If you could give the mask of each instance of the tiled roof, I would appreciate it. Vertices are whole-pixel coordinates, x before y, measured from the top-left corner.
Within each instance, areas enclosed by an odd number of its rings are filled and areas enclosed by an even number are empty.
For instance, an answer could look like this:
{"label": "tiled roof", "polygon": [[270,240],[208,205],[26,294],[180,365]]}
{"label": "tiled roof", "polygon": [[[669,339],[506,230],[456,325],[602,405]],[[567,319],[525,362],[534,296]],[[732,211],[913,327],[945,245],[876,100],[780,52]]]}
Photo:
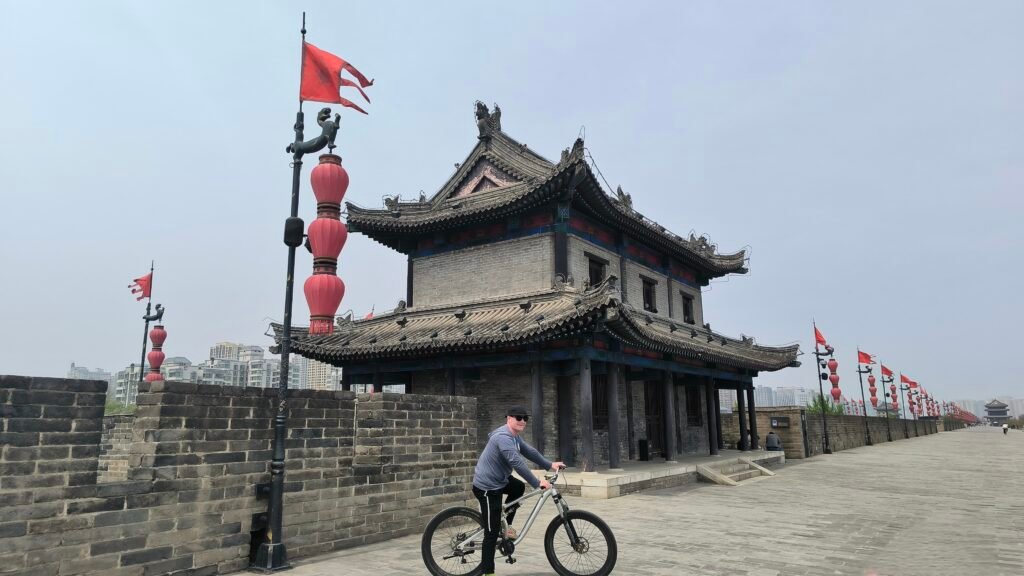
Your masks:
{"label": "tiled roof", "polygon": [[[414,202],[391,201],[385,209],[370,209],[347,203],[347,223],[352,231],[360,232],[396,250],[404,250],[401,240],[472,223],[492,221],[552,202],[561,193],[570,189],[597,219],[615,228],[626,230],[636,238],[664,250],[711,277],[744,272],[746,255],[743,250],[730,254],[719,254],[715,246],[700,238],[681,238],[632,208],[632,201],[624,194],[612,196],[604,191],[583,155],[583,141],[578,139],[572,148],[564,150],[559,164],[553,164],[501,131],[496,131],[481,140],[448,181],[432,198]],[[455,194],[480,162],[487,162],[509,175],[513,183],[465,195]]]}
{"label": "tiled roof", "polygon": [[[527,344],[562,338],[601,327],[627,346],[758,371],[772,371],[796,364],[798,346],[774,347],[755,345],[752,340],[736,340],[716,334],[705,328],[674,322],[638,311],[622,302],[614,278],[584,292],[563,284],[547,291],[510,298],[493,299],[457,307],[409,308],[358,321],[340,319],[334,333],[326,336],[311,336],[305,328],[292,328],[292,351],[305,357],[328,362],[365,359],[405,358],[449,353],[512,349]],[[275,339],[280,342],[281,326],[274,323]]]}

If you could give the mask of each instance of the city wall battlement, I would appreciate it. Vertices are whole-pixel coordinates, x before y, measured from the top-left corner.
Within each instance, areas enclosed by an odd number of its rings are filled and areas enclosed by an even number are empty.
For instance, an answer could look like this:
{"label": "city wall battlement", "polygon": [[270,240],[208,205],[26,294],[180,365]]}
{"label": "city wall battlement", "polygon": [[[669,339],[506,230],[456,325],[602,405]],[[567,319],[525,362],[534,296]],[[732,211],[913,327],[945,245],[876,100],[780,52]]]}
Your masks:
{"label": "city wall battlement", "polygon": [[[0,375],[0,573],[71,575],[219,574],[244,568],[249,565],[254,531],[260,528],[268,503],[257,495],[256,485],[268,482],[277,390],[212,386],[173,382],[141,383],[136,415],[109,425],[106,441],[116,443],[122,467],[112,473],[109,463],[100,467],[106,382]],[[292,559],[415,533],[442,507],[466,500],[477,450],[476,399],[462,397],[291,390],[286,451],[284,542]]]}

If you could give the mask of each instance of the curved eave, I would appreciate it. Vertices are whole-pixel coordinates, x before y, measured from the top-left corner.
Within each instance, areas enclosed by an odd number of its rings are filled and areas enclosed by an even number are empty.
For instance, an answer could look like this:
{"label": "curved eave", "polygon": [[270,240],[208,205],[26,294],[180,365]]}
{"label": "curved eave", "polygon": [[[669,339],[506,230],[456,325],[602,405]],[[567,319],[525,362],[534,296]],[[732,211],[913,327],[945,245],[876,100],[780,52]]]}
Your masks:
{"label": "curved eave", "polygon": [[[437,204],[428,202],[399,205],[398,211],[363,208],[347,202],[347,222],[351,231],[358,232],[398,251],[408,253],[403,240],[468,224],[487,223],[523,212],[551,201],[576,178],[576,196],[597,219],[614,228],[624,230],[635,238],[662,250],[710,278],[736,273],[746,273],[746,253],[742,250],[732,254],[702,253],[690,247],[688,242],[609,197],[601,188],[589,166],[582,159],[568,163],[544,181],[531,186],[525,182],[489,191],[491,197],[475,202],[476,198],[449,199]],[[461,202],[466,207],[454,207]]]}
{"label": "curved eave", "polygon": [[800,365],[796,358],[799,352],[799,345],[780,347],[763,346],[737,340],[704,330],[699,330],[690,325],[674,323],[639,313],[626,306],[621,306],[614,318],[609,319],[604,323],[610,333],[624,343],[638,344],[655,351],[681,356],[693,360],[716,363],[758,371],[775,371]]}

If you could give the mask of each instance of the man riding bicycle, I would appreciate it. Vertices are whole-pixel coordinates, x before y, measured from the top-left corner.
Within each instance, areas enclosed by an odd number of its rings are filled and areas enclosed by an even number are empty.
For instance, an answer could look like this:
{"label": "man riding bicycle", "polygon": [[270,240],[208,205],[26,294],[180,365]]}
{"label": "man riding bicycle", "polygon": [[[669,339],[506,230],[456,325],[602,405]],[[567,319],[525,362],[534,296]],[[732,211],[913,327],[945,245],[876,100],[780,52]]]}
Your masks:
{"label": "man riding bicycle", "polygon": [[[473,481],[473,493],[479,501],[485,532],[482,545],[482,571],[485,576],[495,574],[494,560],[496,544],[501,529],[502,495],[510,502],[522,496],[525,491],[525,483],[511,476],[513,469],[534,488],[548,489],[551,485],[545,480],[538,480],[527,466],[524,457],[545,469],[555,471],[565,467],[563,462],[550,462],[539,452],[519,437],[527,427],[529,415],[523,406],[513,406],[506,413],[506,424],[489,433],[487,444],[476,466]],[[511,524],[516,513],[514,509],[507,515],[507,524]],[[515,531],[509,528],[506,538],[515,538]]]}

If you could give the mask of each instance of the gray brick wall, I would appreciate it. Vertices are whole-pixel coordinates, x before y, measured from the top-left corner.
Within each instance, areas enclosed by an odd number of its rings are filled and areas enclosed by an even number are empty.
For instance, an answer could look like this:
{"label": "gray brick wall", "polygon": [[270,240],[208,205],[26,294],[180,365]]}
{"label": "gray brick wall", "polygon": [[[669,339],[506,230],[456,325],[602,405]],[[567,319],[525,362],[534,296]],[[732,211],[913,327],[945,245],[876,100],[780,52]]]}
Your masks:
{"label": "gray brick wall", "polygon": [[461,303],[486,298],[519,294],[551,288],[554,250],[552,234],[535,236],[473,247],[431,256],[413,259],[413,302],[416,307]]}
{"label": "gray brick wall", "polygon": [[[0,376],[0,567],[24,574],[98,575],[186,573],[196,575],[232,572],[247,567],[253,516],[266,510],[266,502],[255,499],[254,485],[268,481],[275,391],[166,382],[141,385],[129,452],[128,481],[96,483],[105,383]],[[305,390],[292,392],[286,450],[285,541],[292,559],[415,533],[442,507],[466,500],[476,452],[476,401],[470,398],[391,394],[362,394]]]}

